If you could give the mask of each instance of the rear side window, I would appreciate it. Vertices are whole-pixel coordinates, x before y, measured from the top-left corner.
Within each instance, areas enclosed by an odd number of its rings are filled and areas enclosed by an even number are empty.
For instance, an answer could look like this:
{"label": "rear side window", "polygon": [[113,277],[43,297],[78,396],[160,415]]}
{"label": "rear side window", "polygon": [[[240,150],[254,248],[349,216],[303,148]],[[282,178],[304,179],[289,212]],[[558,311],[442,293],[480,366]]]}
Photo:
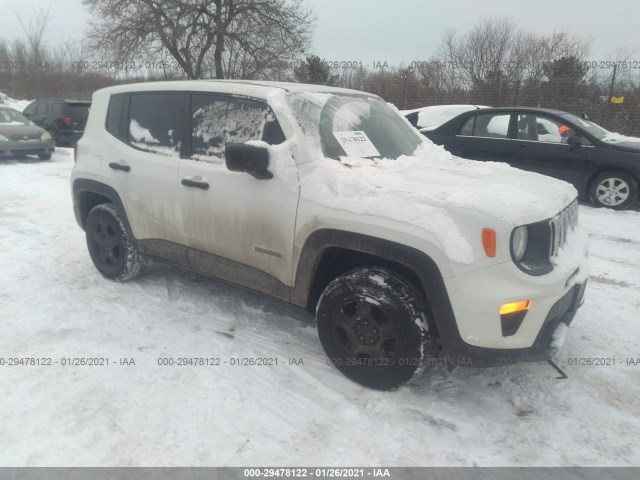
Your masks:
{"label": "rear side window", "polygon": [[480,114],[475,117],[475,123],[473,131],[473,136],[496,138],[507,138],[508,134],[510,119],[510,114],[505,114],[502,113],[498,114]]}
{"label": "rear side window", "polygon": [[110,96],[109,106],[107,114],[106,127],[107,131],[118,138],[123,138],[121,127],[121,121],[125,99],[125,95],[121,94]]}
{"label": "rear side window", "polygon": [[218,162],[223,161],[225,145],[229,143],[243,143],[253,140],[262,140],[274,145],[284,141],[284,137],[275,117],[265,103],[241,98],[221,95],[193,94],[191,101],[191,149],[193,158]]}
{"label": "rear side window", "polygon": [[182,121],[182,112],[184,101],[184,95],[177,93],[143,93],[131,95],[130,100],[127,136],[129,144],[138,149],[166,156],[179,156],[181,147]]}
{"label": "rear side window", "polygon": [[48,106],[46,103],[42,102],[41,102],[37,104],[37,105],[35,113],[37,115],[47,115],[48,113]]}
{"label": "rear side window", "polygon": [[55,102],[50,104],[50,114],[55,116],[59,116],[63,115],[67,113],[65,110],[65,106],[63,103],[59,102]]}
{"label": "rear side window", "polygon": [[475,122],[476,116],[471,116],[466,120],[459,133],[460,135],[467,136],[472,136]]}

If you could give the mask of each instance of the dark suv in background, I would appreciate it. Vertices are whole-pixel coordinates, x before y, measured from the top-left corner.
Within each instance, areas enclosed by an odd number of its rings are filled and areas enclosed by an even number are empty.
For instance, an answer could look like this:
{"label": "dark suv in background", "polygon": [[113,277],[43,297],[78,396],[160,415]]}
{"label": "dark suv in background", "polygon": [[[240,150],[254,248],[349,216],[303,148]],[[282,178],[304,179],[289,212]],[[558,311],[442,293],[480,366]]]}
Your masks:
{"label": "dark suv in background", "polygon": [[31,120],[38,125],[51,133],[55,141],[56,146],[75,146],[78,140],[83,135],[91,102],[87,100],[40,99],[36,99],[26,107],[23,113]]}

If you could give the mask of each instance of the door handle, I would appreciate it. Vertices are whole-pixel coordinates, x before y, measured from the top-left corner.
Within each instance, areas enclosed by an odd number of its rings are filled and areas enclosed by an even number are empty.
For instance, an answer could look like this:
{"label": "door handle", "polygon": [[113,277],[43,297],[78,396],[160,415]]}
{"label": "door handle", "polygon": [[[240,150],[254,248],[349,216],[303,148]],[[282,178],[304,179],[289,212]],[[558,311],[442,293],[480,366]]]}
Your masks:
{"label": "door handle", "polygon": [[120,170],[125,172],[129,172],[131,170],[130,166],[120,163],[112,162],[108,164],[110,168],[116,170]]}
{"label": "door handle", "polygon": [[206,182],[202,181],[198,181],[188,178],[183,178],[181,181],[182,185],[189,187],[202,189],[203,190],[208,190],[210,185]]}
{"label": "door handle", "polygon": [[519,150],[523,150],[526,149],[526,145],[519,145],[518,148]]}

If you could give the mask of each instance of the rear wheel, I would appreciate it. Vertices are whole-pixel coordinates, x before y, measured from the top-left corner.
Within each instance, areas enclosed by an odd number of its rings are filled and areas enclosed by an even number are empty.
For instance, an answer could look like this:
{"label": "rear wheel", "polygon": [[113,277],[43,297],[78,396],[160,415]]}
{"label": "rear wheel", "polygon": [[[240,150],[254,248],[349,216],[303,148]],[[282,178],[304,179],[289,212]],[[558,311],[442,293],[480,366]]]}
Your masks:
{"label": "rear wheel", "polygon": [[116,208],[113,204],[108,203],[95,206],[88,215],[85,227],[87,245],[92,260],[95,266],[101,274],[108,278],[123,281],[133,278],[139,274],[145,263],[145,257],[139,253],[128,235]]}
{"label": "rear wheel", "polygon": [[600,207],[605,207],[619,210],[623,210],[628,208],[636,201],[638,189],[636,180],[630,175],[624,172],[611,171],[600,174],[593,180],[590,190],[590,197],[594,205]]}
{"label": "rear wheel", "polygon": [[52,155],[52,154],[48,153],[50,154],[38,154],[39,159],[43,160],[47,160],[51,159]]}
{"label": "rear wheel", "polygon": [[435,351],[435,344],[432,332],[429,328],[428,307],[423,297],[416,287],[390,270],[377,267],[355,269],[342,275],[331,282],[324,291],[319,301],[316,314],[318,334],[322,345],[331,363],[349,378],[367,387],[382,390],[391,390],[397,388],[419,374]]}

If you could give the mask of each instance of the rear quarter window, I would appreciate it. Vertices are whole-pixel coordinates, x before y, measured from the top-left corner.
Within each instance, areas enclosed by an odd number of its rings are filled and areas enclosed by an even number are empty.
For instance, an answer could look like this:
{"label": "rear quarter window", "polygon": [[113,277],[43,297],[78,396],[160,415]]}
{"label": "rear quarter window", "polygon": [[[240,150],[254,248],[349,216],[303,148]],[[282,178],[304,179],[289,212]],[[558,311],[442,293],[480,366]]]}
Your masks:
{"label": "rear quarter window", "polygon": [[122,133],[127,130],[122,128],[122,118],[126,96],[123,94],[118,94],[110,96],[106,122],[106,128],[108,132],[118,138],[126,140],[126,136]]}

